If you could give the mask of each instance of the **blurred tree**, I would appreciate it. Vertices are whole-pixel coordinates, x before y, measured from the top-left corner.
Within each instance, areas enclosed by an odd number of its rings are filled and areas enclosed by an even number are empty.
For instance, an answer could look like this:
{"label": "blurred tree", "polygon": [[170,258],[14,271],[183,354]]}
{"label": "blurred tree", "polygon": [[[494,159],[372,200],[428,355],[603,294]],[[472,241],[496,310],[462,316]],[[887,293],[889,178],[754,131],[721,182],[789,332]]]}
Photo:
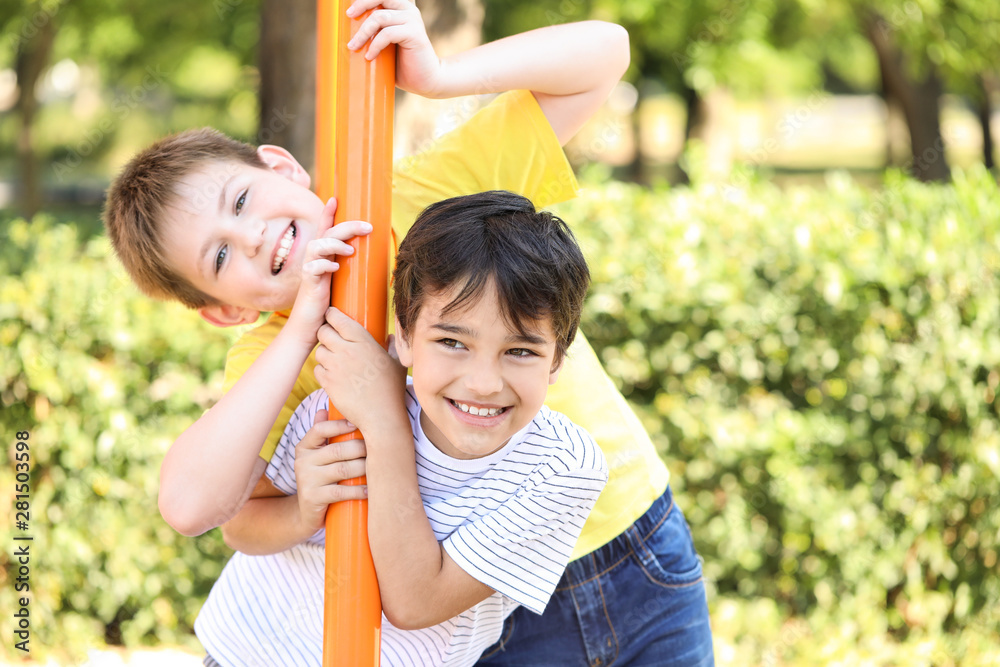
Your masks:
{"label": "blurred tree", "polygon": [[[170,3],[141,3],[141,11],[129,0],[28,0],[0,0],[0,70],[13,65],[17,80],[15,112],[18,122],[19,188],[20,208],[29,215],[38,209],[43,200],[40,156],[75,169],[85,157],[91,160],[112,145],[123,122],[138,108],[151,108],[162,102],[167,108],[155,109],[163,115],[191,104],[214,106],[214,116],[226,118],[242,67],[250,63],[256,44],[257,4],[233,0],[180,0]],[[33,130],[41,114],[40,95],[53,96],[45,82],[54,63],[66,61],[96,72],[96,88],[101,99],[87,125],[77,122],[72,131],[62,128],[71,145],[55,146],[55,139],[41,136]]]}
{"label": "blurred tree", "polygon": [[[948,179],[939,108],[940,96],[945,88],[974,99],[984,120],[990,115],[989,90],[1000,59],[1000,3],[971,0],[829,0],[772,0],[760,3],[730,0],[708,0],[698,3],[675,0],[632,0],[623,3],[604,0],[487,0],[485,31],[487,39],[541,25],[593,18],[615,21],[626,27],[631,35],[633,56],[629,79],[641,87],[644,81],[659,80],[684,99],[687,109],[686,138],[699,137],[707,141],[712,153],[713,100],[726,100],[712,91],[727,90],[739,95],[755,97],[813,90],[835,78],[838,86],[865,90],[880,82],[887,104],[900,107],[910,132],[913,174],[924,180]],[[985,151],[992,157],[988,127],[983,119]],[[877,64],[878,80],[872,77],[866,60]]]}
{"label": "blurred tree", "polygon": [[271,143],[287,148],[311,173],[314,157],[316,50],[316,0],[261,0],[260,43],[257,60],[260,73],[260,119],[258,137],[263,143]]}
{"label": "blurred tree", "polygon": [[983,160],[986,167],[992,171],[995,167],[995,142],[993,137],[991,121],[993,114],[992,100],[1000,89],[995,73],[982,73],[979,79],[979,99],[976,106],[978,119],[983,137]]}
{"label": "blurred tree", "polygon": [[[311,172],[314,159],[316,15],[316,0],[261,0],[261,38],[258,59],[261,77],[260,100],[260,140],[284,146]],[[432,42],[439,56],[464,50],[479,44],[483,12],[480,0],[420,0],[418,4]],[[395,141],[404,153],[410,153],[430,137],[433,130],[433,118],[439,107],[428,101],[399,91],[397,97]]]}
{"label": "blurred tree", "polygon": [[[16,6],[20,3],[3,0],[1,16],[7,17],[0,29],[13,53],[4,53],[5,60],[12,59],[18,88],[14,110],[20,120],[17,137],[18,170],[22,177],[19,193],[21,214],[31,218],[42,206],[42,195],[33,136],[35,119],[38,109],[38,99],[35,92],[42,74],[48,66],[57,31],[55,16],[60,4],[31,1],[25,6]],[[25,13],[19,15],[18,8]]]}
{"label": "blurred tree", "polygon": [[[800,37],[806,11],[794,0],[777,0],[761,3],[710,0],[695,3],[682,0],[634,0],[623,4],[606,0],[545,0],[539,3],[522,0],[486,0],[485,38],[490,39],[539,26],[591,18],[613,21],[622,25],[631,33],[632,63],[628,77],[643,92],[647,82],[659,81],[683,99],[688,112],[684,139],[697,138],[703,141],[712,160],[724,164],[732,151],[723,128],[731,95],[778,95],[815,88],[822,79],[822,69],[803,46]],[[638,174],[640,154],[632,172]]]}
{"label": "blurred tree", "polygon": [[877,11],[867,6],[859,9],[866,34],[877,54],[880,67],[883,95],[888,106],[895,105],[901,110],[909,131],[912,159],[909,166],[914,176],[923,181],[947,181],[950,177],[941,125],[940,103],[943,87],[937,68],[930,62],[925,51],[907,54],[900,49],[893,24]]}
{"label": "blurred tree", "polygon": [[902,3],[885,0],[864,3],[852,0],[882,65],[885,96],[899,100],[910,129],[913,173],[922,180],[948,180],[949,174],[939,116],[939,98],[944,90],[966,97],[976,109],[982,127],[984,164],[993,165],[993,143],[989,123],[992,112],[990,97],[993,79],[1000,63],[1000,4],[975,0],[912,0]]}

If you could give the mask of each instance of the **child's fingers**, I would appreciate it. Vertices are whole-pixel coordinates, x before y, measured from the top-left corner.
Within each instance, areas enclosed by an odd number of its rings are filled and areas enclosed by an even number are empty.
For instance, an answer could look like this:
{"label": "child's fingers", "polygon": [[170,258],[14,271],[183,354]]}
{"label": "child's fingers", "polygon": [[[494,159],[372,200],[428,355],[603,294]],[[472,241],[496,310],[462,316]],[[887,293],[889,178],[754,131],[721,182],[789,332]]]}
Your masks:
{"label": "child's fingers", "polygon": [[317,351],[317,353],[322,350],[330,351],[344,340],[339,331],[328,323],[324,323],[319,329],[317,333],[317,337],[320,347]]}
{"label": "child's fingers", "polygon": [[[311,461],[316,465],[324,466],[339,463],[364,462],[367,452],[364,440],[359,438],[352,438],[347,440],[329,443],[325,446],[320,448],[312,456]],[[352,468],[349,472],[354,474],[348,475],[341,475],[341,480],[357,476],[356,469]],[[357,428],[352,425],[350,432]]]}
{"label": "child's fingers", "polygon": [[414,37],[417,33],[409,26],[403,23],[387,26],[379,31],[372,40],[368,50],[365,54],[366,60],[374,60],[381,51],[392,44],[398,44],[403,45],[409,38]]}
{"label": "child's fingers", "polygon": [[381,9],[377,9],[364,19],[362,23],[347,45],[350,50],[357,50],[363,46],[376,34],[388,26],[402,24],[405,20],[405,15],[401,12],[393,10]]}
{"label": "child's fingers", "polygon": [[368,50],[365,55],[368,60],[372,59],[387,46],[394,43],[404,45],[408,44],[411,38],[419,38],[426,33],[418,10],[414,7],[410,6],[399,9],[379,9],[373,12],[366,18],[348,44],[349,49],[358,50],[371,40]]}
{"label": "child's fingers", "polygon": [[365,459],[354,459],[354,460],[334,462],[323,466],[324,480],[328,483],[338,483],[345,480],[358,478],[364,476],[366,472]]}
{"label": "child's fingers", "polygon": [[354,18],[369,10],[377,7],[381,7],[388,10],[397,10],[415,8],[415,5],[407,0],[357,0],[345,11],[348,16]]}
{"label": "child's fingers", "polygon": [[305,261],[320,257],[328,257],[336,255],[348,256],[354,254],[354,248],[347,242],[338,238],[324,237],[310,241],[307,246]]}
{"label": "child's fingers", "polygon": [[336,198],[332,197],[325,203],[321,218],[321,223],[320,228],[324,233],[329,231],[334,225],[334,219],[337,207],[337,202]]}
{"label": "child's fingers", "polygon": [[302,272],[304,277],[314,277],[319,278],[325,275],[336,272],[340,268],[339,263],[329,260],[320,258],[309,261],[303,264]]}
{"label": "child's fingers", "polygon": [[330,504],[347,500],[363,500],[367,498],[367,485],[351,485],[331,484],[317,490],[315,498],[319,502]]}
{"label": "child's fingers", "polygon": [[326,321],[337,335],[347,341],[357,341],[362,339],[367,333],[363,326],[342,311],[334,307],[327,308]]}
{"label": "child's fingers", "polygon": [[359,236],[364,236],[368,234],[373,230],[373,226],[367,221],[354,220],[341,222],[325,232],[323,238],[334,238],[345,242]]}
{"label": "child's fingers", "polygon": [[[304,449],[318,449],[326,446],[329,439],[353,432],[357,427],[346,419],[339,420],[317,421],[301,440],[298,446]],[[345,451],[356,453],[357,447],[353,445]],[[333,446],[338,447],[345,443],[333,443]],[[340,459],[333,460],[341,460],[347,456],[343,454]],[[355,455],[348,458],[356,458]],[[337,451],[346,450],[341,448]]]}

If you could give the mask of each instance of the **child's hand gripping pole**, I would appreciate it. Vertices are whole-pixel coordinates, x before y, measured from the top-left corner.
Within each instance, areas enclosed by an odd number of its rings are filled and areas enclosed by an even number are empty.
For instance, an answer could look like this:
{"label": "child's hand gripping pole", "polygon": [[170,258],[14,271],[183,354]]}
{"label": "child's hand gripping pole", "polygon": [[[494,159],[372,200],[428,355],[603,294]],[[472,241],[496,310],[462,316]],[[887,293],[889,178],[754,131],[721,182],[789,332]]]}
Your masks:
{"label": "child's hand gripping pole", "polygon": [[[334,195],[338,202],[334,224],[346,220],[365,220],[375,227],[370,235],[354,239],[355,255],[343,259],[333,282],[331,303],[366,327],[377,341],[386,341],[390,238],[392,139],[395,69],[395,47],[386,48],[372,61],[365,60],[364,51],[349,51],[346,44],[368,13],[351,20],[346,14],[349,0],[318,0],[317,47],[316,179],[318,195],[324,200]],[[381,604],[367,536],[367,501],[345,501],[331,505],[326,517],[326,570],[323,665],[353,667],[379,664]],[[364,477],[343,483],[365,484]],[[338,439],[359,438],[358,432]],[[331,419],[339,418],[331,404]]]}

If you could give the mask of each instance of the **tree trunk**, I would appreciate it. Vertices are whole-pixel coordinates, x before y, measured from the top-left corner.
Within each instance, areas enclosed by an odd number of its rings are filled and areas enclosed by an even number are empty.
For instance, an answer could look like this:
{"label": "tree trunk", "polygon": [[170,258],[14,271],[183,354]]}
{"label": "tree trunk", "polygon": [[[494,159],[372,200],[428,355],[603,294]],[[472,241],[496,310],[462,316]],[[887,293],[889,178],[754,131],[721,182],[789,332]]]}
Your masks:
{"label": "tree trunk", "polygon": [[261,29],[258,58],[260,74],[260,117],[257,143],[275,144],[288,149],[310,173],[314,173],[314,159],[316,48],[316,0],[263,0],[261,8]]}
{"label": "tree trunk", "polygon": [[[261,77],[259,142],[277,144],[289,150],[310,173],[314,173],[316,14],[316,0],[263,0],[261,10],[261,34],[258,58]],[[481,0],[421,0],[419,6],[432,43],[440,56],[471,48],[480,42],[483,13]],[[441,102],[400,93],[397,99],[395,143],[397,155],[409,153],[425,144],[433,135],[437,115],[443,107]]]}
{"label": "tree trunk", "polygon": [[49,61],[56,33],[55,18],[51,16],[39,26],[32,23],[23,31],[16,55],[15,70],[19,93],[15,109],[21,120],[18,136],[17,145],[21,182],[19,194],[21,213],[30,220],[41,208],[43,199],[39,168],[33,135],[33,127],[38,108],[38,101],[35,93],[38,82]]}
{"label": "tree trunk", "polygon": [[926,73],[922,80],[916,81],[909,76],[906,59],[893,42],[887,22],[877,15],[873,15],[867,20],[866,33],[876,52],[880,66],[885,98],[897,101],[903,113],[909,131],[912,157],[910,168],[914,176],[922,181],[935,181],[946,182],[951,178],[945,152],[945,145],[941,131],[939,100],[942,92],[942,84],[935,70],[928,61],[925,69]]}
{"label": "tree trunk", "polygon": [[[703,122],[699,115],[702,110],[701,97],[695,89],[684,86],[681,92],[685,105],[685,122],[683,146],[681,154],[682,157],[690,139],[696,134],[698,128]],[[677,185],[691,185],[691,175],[682,164],[683,160],[678,160],[677,171]],[[637,153],[636,161],[640,161],[641,145]]]}
{"label": "tree trunk", "polygon": [[978,107],[978,116],[981,127],[983,140],[983,160],[987,169],[993,170],[995,166],[994,153],[994,142],[991,125],[993,93],[998,84],[990,74],[981,74],[979,78],[981,97]]}

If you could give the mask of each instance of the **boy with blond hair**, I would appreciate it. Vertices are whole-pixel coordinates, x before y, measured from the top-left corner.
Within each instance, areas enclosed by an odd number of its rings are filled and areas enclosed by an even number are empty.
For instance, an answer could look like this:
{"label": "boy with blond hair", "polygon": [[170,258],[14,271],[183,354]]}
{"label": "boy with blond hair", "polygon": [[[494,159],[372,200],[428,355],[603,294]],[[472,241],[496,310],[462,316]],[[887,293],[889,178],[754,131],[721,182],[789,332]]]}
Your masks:
{"label": "boy with blond hair", "polygon": [[[360,324],[333,308],[319,334],[317,375],[332,394],[317,389],[296,409],[265,475],[291,496],[338,483],[328,465],[309,472],[316,450],[324,448],[326,407],[330,400],[365,434],[369,496],[369,537],[385,616],[380,633],[383,666],[469,667],[500,637],[504,619],[521,605],[541,615],[563,572],[584,523],[608,476],[600,448],[584,430],[542,404],[549,385],[554,383],[577,328],[590,276],[584,258],[565,222],[511,192],[493,191],[445,200],[426,209],[401,245],[394,274],[397,337],[388,354]],[[234,667],[260,662],[297,667],[321,664],[323,640],[321,623],[325,532],[321,529],[290,549],[266,556],[233,555],[194,626],[213,660]],[[409,383],[393,355],[413,372]]]}
{"label": "boy with blond hair", "polygon": [[[174,442],[161,467],[160,510],[176,530],[192,536],[222,524],[227,543],[247,553],[273,553],[301,541],[308,528],[290,523],[297,498],[247,498],[278,493],[262,474],[293,411],[319,384],[314,376],[316,335],[324,316],[319,309],[292,307],[298,297],[308,304],[336,267],[336,256],[351,254],[347,240],[370,229],[363,220],[331,227],[335,202],[321,202],[309,188],[309,175],[288,152],[278,147],[220,146],[228,140],[208,131],[194,131],[163,140],[133,159],[110,188],[105,218],[113,246],[140,288],[154,296],[179,299],[216,327],[255,323],[263,310],[273,313],[234,344],[227,360],[224,397]],[[573,197],[578,186],[561,148],[601,104],[628,65],[628,36],[620,27],[596,21],[547,27],[500,40],[440,61],[433,52],[416,7],[404,0],[388,0],[362,24],[358,34],[373,36],[368,56],[391,42],[397,44],[397,86],[432,98],[507,91],[423,154],[407,161],[393,173],[393,225],[400,239],[418,212],[434,201],[493,188],[515,191],[544,207]],[[520,609],[508,618],[510,640],[493,652],[501,661],[522,646],[530,655],[575,624],[572,652],[608,659],[664,642],[685,642],[710,661],[711,645],[701,572],[683,517],[671,500],[667,471],[650,440],[580,335],[546,403],[593,433],[610,465],[610,478],[575,547],[572,561],[543,618],[518,623]],[[364,449],[358,444],[338,443],[321,454],[346,479],[364,472]],[[603,609],[603,590],[624,576],[634,583],[597,618],[589,609]],[[327,503],[364,496],[364,487],[336,485],[322,500]],[[635,617],[632,612],[654,597],[663,612]],[[379,4],[374,0],[358,0],[350,11],[356,15]],[[333,423],[338,433],[354,430],[343,420]]]}

